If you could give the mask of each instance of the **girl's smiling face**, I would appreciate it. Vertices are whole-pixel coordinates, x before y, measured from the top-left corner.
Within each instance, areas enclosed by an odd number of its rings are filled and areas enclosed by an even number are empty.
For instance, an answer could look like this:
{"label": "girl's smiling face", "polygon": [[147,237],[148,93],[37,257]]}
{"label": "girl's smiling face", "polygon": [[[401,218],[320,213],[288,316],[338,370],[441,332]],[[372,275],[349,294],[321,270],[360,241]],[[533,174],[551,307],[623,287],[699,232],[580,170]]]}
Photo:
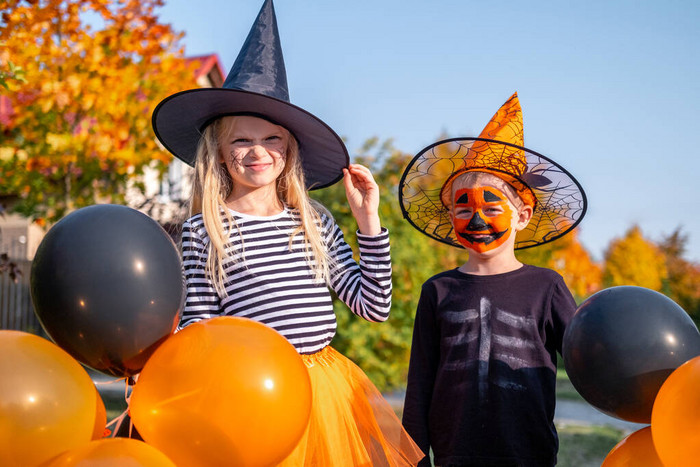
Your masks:
{"label": "girl's smiling face", "polygon": [[505,243],[513,233],[516,221],[514,214],[516,210],[504,193],[494,187],[487,185],[456,189],[454,193],[451,213],[453,225],[458,241],[467,248],[479,252],[484,252],[492,250]]}
{"label": "girl's smiling face", "polygon": [[289,133],[281,127],[261,118],[246,116],[229,117],[232,124],[228,131],[224,131],[219,141],[220,153],[220,162],[224,163],[233,181],[233,191],[250,191],[263,187],[275,188],[275,182],[284,169],[287,149],[289,140]]}

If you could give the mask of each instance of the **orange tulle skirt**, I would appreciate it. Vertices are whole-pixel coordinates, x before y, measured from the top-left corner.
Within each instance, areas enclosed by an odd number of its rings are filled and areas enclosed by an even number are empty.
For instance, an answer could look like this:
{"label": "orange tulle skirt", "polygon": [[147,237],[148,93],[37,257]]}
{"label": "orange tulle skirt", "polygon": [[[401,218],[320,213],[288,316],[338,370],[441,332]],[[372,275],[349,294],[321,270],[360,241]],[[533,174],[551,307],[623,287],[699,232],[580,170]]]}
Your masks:
{"label": "orange tulle skirt", "polygon": [[314,354],[302,356],[310,375],[313,398],[310,420],[306,431],[296,448],[280,465],[287,467],[312,466],[327,467],[364,466],[414,466],[425,456],[403,428],[393,409],[360,368],[333,348],[329,346]]}

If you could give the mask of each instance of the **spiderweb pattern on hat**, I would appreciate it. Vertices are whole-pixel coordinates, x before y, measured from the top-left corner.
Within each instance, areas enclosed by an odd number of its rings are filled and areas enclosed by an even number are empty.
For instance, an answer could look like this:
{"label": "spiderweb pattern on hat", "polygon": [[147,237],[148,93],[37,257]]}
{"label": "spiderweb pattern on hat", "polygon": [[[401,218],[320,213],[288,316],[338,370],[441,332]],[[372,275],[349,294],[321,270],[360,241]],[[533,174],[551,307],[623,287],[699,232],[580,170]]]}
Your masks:
{"label": "spiderweb pattern on hat", "polygon": [[[524,199],[524,194],[533,194],[536,200],[532,219],[526,228],[516,235],[515,249],[522,249],[553,241],[569,232],[582,220],[587,208],[585,193],[579,183],[563,168],[553,161],[542,155],[515,144],[484,138],[453,138],[437,142],[423,150],[414,157],[405,170],[399,185],[399,200],[405,218],[417,229],[430,237],[447,244],[462,248],[453,231],[448,209],[441,199],[441,192],[444,186],[458,174],[470,171],[483,171],[499,176],[514,186]],[[515,138],[522,138],[522,132],[508,129]],[[505,105],[511,103],[513,97]]]}

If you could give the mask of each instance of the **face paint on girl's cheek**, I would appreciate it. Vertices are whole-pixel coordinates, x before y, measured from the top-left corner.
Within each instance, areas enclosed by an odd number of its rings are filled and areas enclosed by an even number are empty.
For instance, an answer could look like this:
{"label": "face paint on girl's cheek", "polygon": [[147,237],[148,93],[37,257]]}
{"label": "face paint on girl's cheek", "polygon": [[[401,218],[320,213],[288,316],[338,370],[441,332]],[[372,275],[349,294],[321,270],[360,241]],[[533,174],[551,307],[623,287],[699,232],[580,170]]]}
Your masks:
{"label": "face paint on girl's cheek", "polygon": [[492,250],[500,246],[509,238],[512,231],[512,211],[504,194],[495,188],[487,186],[483,187],[459,189],[455,192],[452,211],[453,226],[459,242],[467,248],[479,252],[484,252]]}

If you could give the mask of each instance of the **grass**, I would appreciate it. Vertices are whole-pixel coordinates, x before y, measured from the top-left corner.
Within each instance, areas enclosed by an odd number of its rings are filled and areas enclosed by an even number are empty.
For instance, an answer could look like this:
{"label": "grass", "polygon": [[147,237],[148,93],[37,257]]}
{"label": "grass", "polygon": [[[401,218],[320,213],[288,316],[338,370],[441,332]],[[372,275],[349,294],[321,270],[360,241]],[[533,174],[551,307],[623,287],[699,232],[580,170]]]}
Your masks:
{"label": "grass", "polygon": [[557,369],[556,382],[556,395],[557,399],[571,400],[575,401],[586,402],[582,397],[577,391],[574,387],[563,368]]}
{"label": "grass", "polygon": [[621,430],[607,426],[590,426],[566,425],[557,427],[560,442],[557,467],[599,467],[609,452],[626,434]]}
{"label": "grass", "polygon": [[[587,425],[556,425],[559,436],[560,447],[558,457],[558,467],[599,467],[612,448],[628,434],[623,430],[609,426]],[[562,366],[557,371],[556,396],[558,400],[569,400],[585,403],[585,400],[576,390]]]}

